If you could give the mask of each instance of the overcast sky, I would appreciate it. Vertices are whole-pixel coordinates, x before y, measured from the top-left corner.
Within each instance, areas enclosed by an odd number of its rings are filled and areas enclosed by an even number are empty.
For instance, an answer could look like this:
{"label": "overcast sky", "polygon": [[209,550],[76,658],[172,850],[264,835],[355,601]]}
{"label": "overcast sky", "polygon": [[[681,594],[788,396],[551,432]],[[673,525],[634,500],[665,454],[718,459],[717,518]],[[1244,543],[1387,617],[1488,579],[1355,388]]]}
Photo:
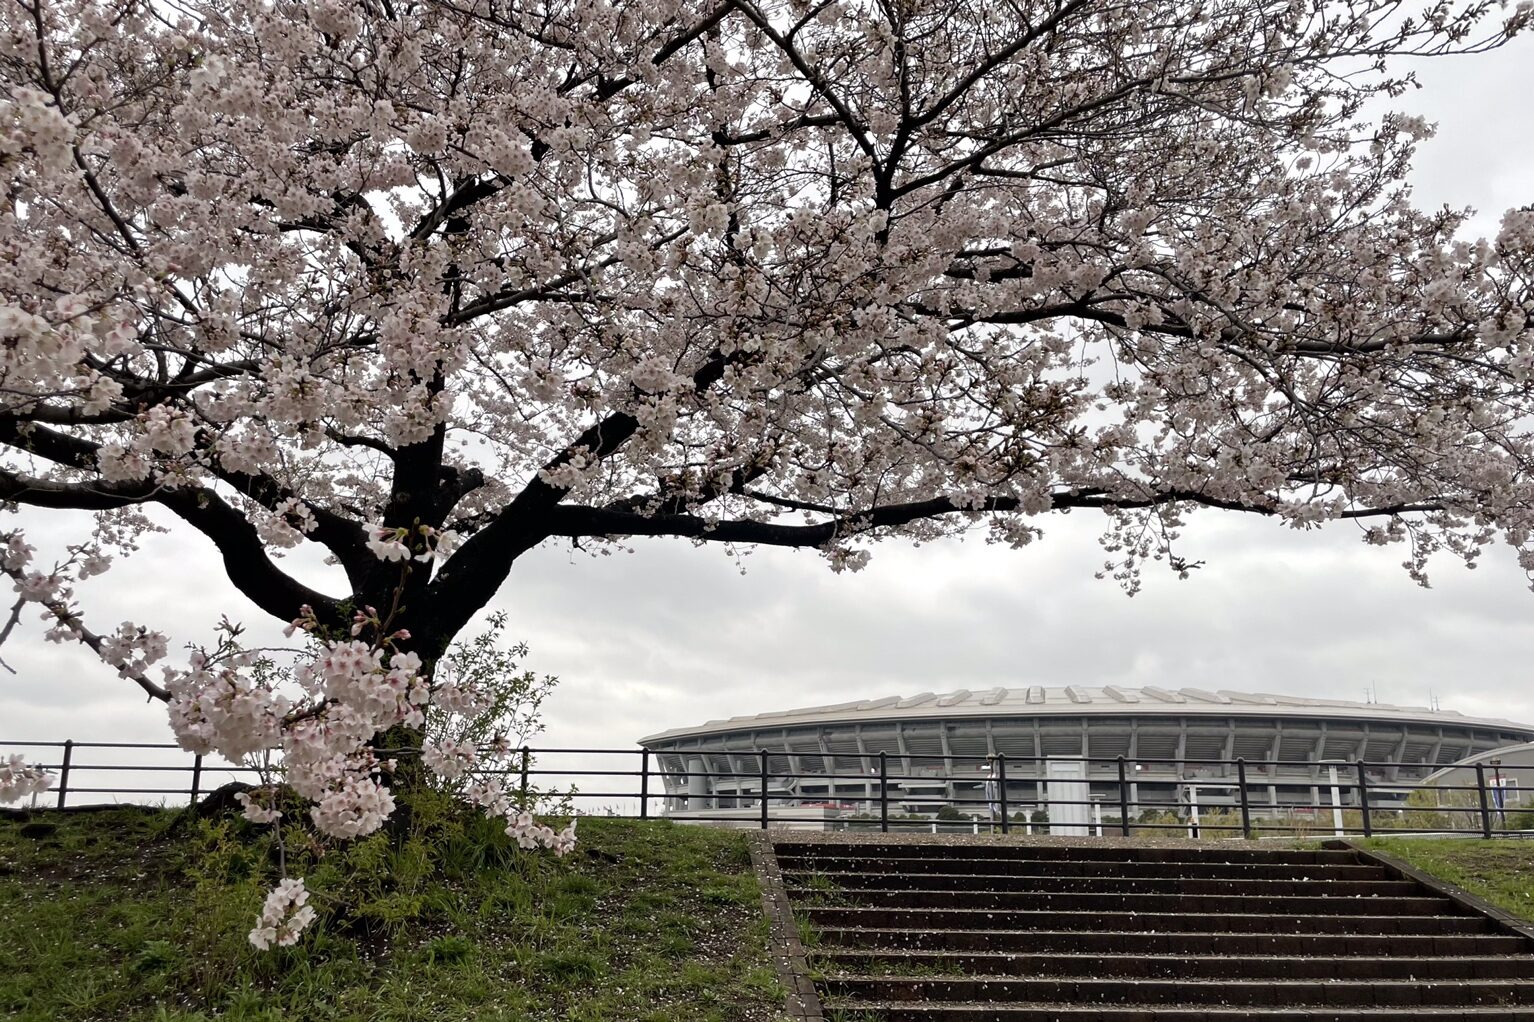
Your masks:
{"label": "overcast sky", "polygon": [[[1362,700],[1372,687],[1380,701],[1424,705],[1434,693],[1448,710],[1534,722],[1534,596],[1505,546],[1492,550],[1474,573],[1446,560],[1437,565],[1430,591],[1417,587],[1400,568],[1401,549],[1365,547],[1350,524],[1304,533],[1216,512],[1193,515],[1183,542],[1183,556],[1207,563],[1186,581],[1152,571],[1138,597],[1092,577],[1105,557],[1095,542],[1103,521],[1081,513],[1044,520],[1045,540],[1021,551],[986,546],[979,538],[913,549],[894,542],[879,545],[862,573],[833,575],[815,553],[759,550],[737,559],[718,547],[696,549],[680,541],[634,541],[633,552],[596,557],[551,544],[522,558],[494,605],[510,613],[510,634],[533,647],[526,666],[563,679],[546,708],[548,745],[630,747],[641,735],[721,717],[866,697],[1002,685],[1188,685]],[[1423,145],[1415,181],[1419,205],[1477,206],[1476,233],[1493,234],[1504,208],[1534,202],[1534,140],[1525,106],[1534,84],[1534,45],[1521,44],[1489,55],[1421,64],[1423,88],[1393,105],[1439,122],[1439,136]],[[48,645],[32,621],[2,652],[17,674],[0,680],[0,739],[169,741],[164,712],[82,649]],[[126,618],[166,631],[178,642],[205,637],[220,611],[258,626],[255,634],[276,640],[281,634],[225,583],[210,544],[192,531],[151,537],[142,553],[80,589],[87,620],[101,631]],[[72,534],[70,515],[24,519],[46,552]]]}

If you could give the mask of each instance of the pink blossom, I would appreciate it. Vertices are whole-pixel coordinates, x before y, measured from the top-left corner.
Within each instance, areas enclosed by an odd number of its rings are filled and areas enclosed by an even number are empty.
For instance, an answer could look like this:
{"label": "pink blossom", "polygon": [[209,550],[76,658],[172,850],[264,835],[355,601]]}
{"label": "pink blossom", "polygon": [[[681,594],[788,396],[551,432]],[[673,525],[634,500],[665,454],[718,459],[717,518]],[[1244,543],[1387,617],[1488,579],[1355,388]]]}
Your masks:
{"label": "pink blossom", "polygon": [[308,894],[302,879],[284,879],[268,894],[256,926],[249,934],[250,943],[262,951],[273,946],[290,946],[296,943],[301,933],[317,917],[314,909],[307,904]]}
{"label": "pink blossom", "polygon": [[16,802],[43,792],[52,786],[55,778],[40,768],[28,765],[20,755],[10,755],[6,761],[0,763],[0,803]]}

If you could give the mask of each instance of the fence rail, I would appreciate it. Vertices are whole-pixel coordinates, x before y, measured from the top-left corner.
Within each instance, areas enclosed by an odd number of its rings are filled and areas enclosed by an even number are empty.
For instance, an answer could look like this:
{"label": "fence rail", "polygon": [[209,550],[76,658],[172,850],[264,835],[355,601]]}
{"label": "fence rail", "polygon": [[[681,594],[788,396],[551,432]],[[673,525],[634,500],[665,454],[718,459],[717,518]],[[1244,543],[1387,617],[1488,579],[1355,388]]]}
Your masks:
{"label": "fence rail", "polygon": [[[1360,760],[1347,761],[1058,757],[836,753],[836,760],[857,760],[859,773],[785,772],[770,767],[787,756],[782,750],[674,750],[525,747],[515,751],[512,766],[473,772],[513,779],[524,801],[565,784],[562,796],[578,812],[643,819],[660,816],[740,826],[807,825],[838,829],[909,830],[983,826],[1005,832],[1038,826],[1069,834],[1186,831],[1191,835],[1265,836],[1330,830],[1335,833],[1450,833],[1487,837],[1525,834],[1525,828],[1508,823],[1532,785],[1519,783],[1534,767],[1491,759],[1461,766]],[[0,741],[0,751],[26,750],[28,760],[56,775],[51,797],[59,809],[84,796],[150,796],[195,802],[210,790],[209,774],[258,779],[259,768],[193,756],[168,743]],[[100,778],[190,775],[175,786],[106,786]],[[1424,785],[1410,774],[1447,768],[1463,771],[1473,783]],[[704,756],[726,760],[749,769],[678,769],[675,764]],[[98,761],[101,751],[151,753],[167,761],[130,763]],[[1278,801],[1279,788],[1329,792],[1330,799]],[[1178,801],[1138,798],[1140,784],[1178,791]],[[1080,764],[1076,777],[1049,775],[1057,764]],[[608,756],[636,760],[638,769],[610,769]],[[1432,795],[1433,805],[1406,801],[1416,790]],[[1200,802],[1201,791],[1222,790],[1223,800]],[[936,780],[949,789],[942,794],[921,794]],[[824,796],[799,791],[805,784],[825,787]],[[837,784],[861,786],[862,792],[837,792]],[[44,750],[56,750],[57,761],[39,761]],[[1311,823],[1330,811],[1331,826]],[[920,760],[942,761],[939,767],[917,767]],[[896,759],[905,762],[904,771],[891,771]],[[599,790],[581,790],[582,783],[596,783]]]}

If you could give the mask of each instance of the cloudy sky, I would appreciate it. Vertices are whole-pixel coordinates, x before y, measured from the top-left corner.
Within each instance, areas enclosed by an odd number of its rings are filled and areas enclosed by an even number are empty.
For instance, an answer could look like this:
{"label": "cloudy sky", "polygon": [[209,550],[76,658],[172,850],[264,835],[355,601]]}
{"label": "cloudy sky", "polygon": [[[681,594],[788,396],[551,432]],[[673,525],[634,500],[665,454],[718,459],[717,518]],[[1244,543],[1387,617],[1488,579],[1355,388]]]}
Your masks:
{"label": "cloudy sky", "polygon": [[[1435,695],[1447,710],[1534,722],[1534,594],[1506,548],[1493,549],[1473,573],[1447,560],[1437,566],[1431,590],[1420,589],[1400,570],[1401,550],[1365,547],[1350,524],[1304,533],[1217,513],[1195,515],[1184,535],[1183,556],[1207,563],[1187,581],[1152,572],[1135,598],[1092,576],[1105,558],[1096,543],[1102,520],[1080,513],[1044,521],[1045,540],[1021,551],[987,546],[977,538],[916,549],[886,542],[863,573],[833,575],[813,552],[699,550],[679,541],[634,541],[632,552],[598,557],[553,544],[524,557],[494,605],[510,614],[510,634],[533,647],[526,666],[563,679],[546,707],[547,745],[631,747],[640,735],[726,716],[867,697],[1001,685],[1185,685],[1275,692],[1422,705]],[[1424,144],[1414,180],[1420,205],[1477,206],[1475,233],[1494,233],[1502,209],[1534,201],[1534,146],[1523,105],[1534,83],[1534,45],[1522,44],[1489,55],[1420,64],[1423,88],[1393,105],[1439,122],[1439,136]],[[15,675],[0,678],[0,739],[169,741],[164,712],[82,650],[47,645],[34,626],[2,650]],[[98,631],[126,618],[164,630],[178,642],[204,638],[221,611],[253,624],[255,636],[278,642],[281,634],[224,582],[210,544],[180,528],[147,541],[142,553],[81,588],[82,608]],[[26,526],[46,552],[76,532],[69,517],[27,515]]]}

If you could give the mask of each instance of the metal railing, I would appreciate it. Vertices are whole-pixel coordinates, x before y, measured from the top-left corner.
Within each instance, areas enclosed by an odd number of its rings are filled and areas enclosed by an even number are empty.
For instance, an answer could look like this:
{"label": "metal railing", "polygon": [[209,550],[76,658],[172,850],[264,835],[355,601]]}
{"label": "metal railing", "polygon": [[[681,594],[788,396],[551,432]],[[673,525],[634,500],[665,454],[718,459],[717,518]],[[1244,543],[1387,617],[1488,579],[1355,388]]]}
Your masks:
{"label": "metal railing", "polygon": [[[66,740],[61,742],[15,741],[0,741],[0,751],[20,750],[27,755],[28,763],[54,774],[54,784],[43,797],[53,797],[57,808],[66,808],[70,794],[183,796],[194,802],[210,789],[204,783],[204,771],[259,776],[260,769],[217,760],[210,765],[202,754],[189,755],[175,744],[155,743],[82,742]],[[105,787],[88,783],[84,785],[76,783],[82,773],[88,776],[100,773],[139,776],[145,774],[190,773],[189,783],[174,787],[155,786]],[[103,763],[80,759],[76,751],[89,755],[89,750],[128,750],[175,754],[179,762],[149,763]],[[39,749],[58,750],[58,761],[40,761],[35,758]]]}
{"label": "metal railing", "polygon": [[[645,819],[666,816],[686,821],[753,826],[794,825],[881,831],[982,826],[1005,833],[1037,826],[1070,833],[1120,834],[1184,830],[1191,836],[1261,836],[1329,831],[1337,833],[1450,833],[1487,838],[1522,830],[1508,823],[1531,785],[1517,783],[1534,765],[1504,764],[1495,759],[1458,767],[1475,783],[1427,785],[1398,775],[1444,769],[1452,764],[1352,761],[1056,757],[839,753],[835,757],[865,765],[856,773],[771,770],[790,755],[782,750],[526,748],[515,750],[511,766],[476,773],[513,777],[523,800],[553,790],[579,813]],[[196,801],[210,789],[209,776],[256,779],[258,768],[187,754],[170,743],[0,742],[0,752],[23,750],[29,761],[55,775],[53,790],[40,797],[62,809],[85,796],[158,796],[162,802]],[[190,775],[172,786],[107,785],[104,778]],[[677,769],[677,764],[708,757],[750,769]],[[155,762],[101,762],[104,751],[151,755]],[[902,789],[905,781],[927,789],[935,778],[945,780],[951,792],[928,795]],[[1278,799],[1278,791],[1330,793],[1309,801]],[[1051,765],[1079,764],[1078,777],[1051,776]],[[613,756],[636,760],[638,769],[606,769]],[[1407,804],[1408,794],[1428,792],[1436,804]],[[1138,798],[1141,786],[1174,798]],[[1201,792],[1218,789],[1224,798],[1200,801]],[[57,750],[55,761],[38,761],[42,750]],[[1331,826],[1320,824],[1324,812],[1331,812]]]}

